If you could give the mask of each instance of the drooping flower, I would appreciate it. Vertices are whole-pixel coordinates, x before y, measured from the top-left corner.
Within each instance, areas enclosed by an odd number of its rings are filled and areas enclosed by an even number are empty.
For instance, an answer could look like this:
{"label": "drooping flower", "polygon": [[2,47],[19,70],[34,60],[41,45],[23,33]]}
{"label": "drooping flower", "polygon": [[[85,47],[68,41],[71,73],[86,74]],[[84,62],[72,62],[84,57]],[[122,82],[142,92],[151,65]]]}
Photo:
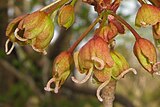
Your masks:
{"label": "drooping flower", "polygon": [[149,40],[143,38],[139,38],[141,39],[136,40],[134,47],[134,53],[137,58],[142,66],[150,73],[152,74],[156,72],[154,67],[154,69],[153,70],[153,66],[157,65],[157,57],[156,50],[154,46]]}
{"label": "drooping flower", "polygon": [[[67,51],[63,51],[65,52],[61,52],[55,59],[53,63],[53,76],[48,82],[45,88],[43,88],[47,91],[55,91],[53,92],[58,93],[58,89],[63,85],[66,79],[67,79],[71,72],[73,64],[73,59],[71,53]],[[50,87],[53,82],[55,83],[55,87],[54,89]]]}
{"label": "drooping flower", "polygon": [[81,81],[76,80],[73,76],[72,79],[72,80],[77,83],[83,83],[87,81],[88,80],[95,69],[100,70],[100,71],[104,69],[105,65],[107,65],[111,67],[114,63],[111,57],[110,52],[110,48],[109,50],[108,45],[101,37],[97,36],[95,36],[85,44],[80,50],[80,51],[75,53],[74,56],[75,65],[79,72],[83,74],[86,74],[87,75],[85,79]]}
{"label": "drooping flower", "polygon": [[100,101],[104,101],[103,100],[100,95],[100,91],[111,81],[114,80],[118,80],[125,76],[128,72],[132,71],[135,74],[137,74],[136,70],[132,68],[129,68],[129,64],[128,63],[122,55],[117,52],[113,50],[111,52],[111,56],[114,62],[113,66],[111,67],[110,67],[106,65],[103,70],[99,71],[101,70],[94,70],[94,76],[95,80],[98,80],[96,81],[102,84],[98,87],[97,92],[97,97]]}
{"label": "drooping flower", "polygon": [[137,13],[136,20],[135,21],[135,25],[139,27],[142,27],[140,26],[144,27],[148,25],[154,25],[159,22],[160,22],[160,9],[158,7],[148,4],[143,4],[139,9]]}
{"label": "drooping flower", "polygon": [[[22,16],[20,16],[16,18],[12,21],[9,24],[6,31],[6,35],[8,38],[7,42],[6,43],[6,53],[9,55],[14,47],[14,43],[18,43],[20,45],[31,45],[34,50],[38,52],[43,52],[41,53],[46,54],[46,52],[45,50],[48,46],[53,36],[54,28],[52,21],[48,15],[48,14],[42,11],[36,11],[36,12]],[[8,45],[9,41],[13,42],[12,48],[9,51],[8,49]]]}
{"label": "drooping flower", "polygon": [[74,6],[70,5],[67,5],[63,6],[60,10],[58,17],[58,24],[61,26],[65,27],[67,29],[74,23],[75,19]]}

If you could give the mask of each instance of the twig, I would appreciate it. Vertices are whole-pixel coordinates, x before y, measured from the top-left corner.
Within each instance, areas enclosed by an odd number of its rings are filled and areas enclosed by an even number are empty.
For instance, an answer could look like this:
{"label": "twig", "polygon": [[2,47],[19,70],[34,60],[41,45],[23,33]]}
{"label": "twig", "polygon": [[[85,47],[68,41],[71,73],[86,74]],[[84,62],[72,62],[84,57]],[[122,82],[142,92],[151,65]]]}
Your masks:
{"label": "twig", "polygon": [[104,87],[102,91],[102,93],[103,103],[104,107],[113,107],[113,102],[115,98],[115,93],[116,85],[116,81],[114,80],[115,81],[110,81],[107,86]]}

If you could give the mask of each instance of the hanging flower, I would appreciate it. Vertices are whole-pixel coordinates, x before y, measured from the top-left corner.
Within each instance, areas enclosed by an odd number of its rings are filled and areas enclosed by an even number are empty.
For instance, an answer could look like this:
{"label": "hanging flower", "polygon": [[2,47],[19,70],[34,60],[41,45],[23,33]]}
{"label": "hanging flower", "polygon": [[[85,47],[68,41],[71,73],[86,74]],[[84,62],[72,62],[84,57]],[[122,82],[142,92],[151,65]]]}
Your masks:
{"label": "hanging flower", "polygon": [[[62,86],[60,85],[63,85],[65,81],[68,77],[70,75],[73,64],[73,59],[71,53],[67,51],[63,51],[65,52],[61,52],[55,59],[53,63],[53,76],[48,82],[45,88],[43,88],[47,91],[55,91],[53,92],[58,93],[58,89]],[[50,87],[51,83],[55,82],[53,83],[55,83],[55,87],[54,89]]]}
{"label": "hanging flower", "polygon": [[67,6],[63,6],[60,11],[58,17],[58,24],[61,26],[65,27],[67,29],[74,23],[75,19],[74,6],[70,5],[65,5]]}
{"label": "hanging flower", "polygon": [[[20,16],[16,18],[12,21],[9,24],[6,31],[6,35],[8,38],[7,42],[6,43],[6,53],[9,54],[10,54],[14,47],[14,43],[18,43],[20,45],[31,45],[34,50],[38,52],[43,52],[41,53],[46,54],[46,52],[45,50],[48,46],[53,36],[54,28],[52,21],[49,16],[45,12],[41,11],[36,11],[36,12],[22,16]],[[8,44],[10,41],[13,42],[12,46],[10,50],[8,50]]]}
{"label": "hanging flower", "polygon": [[91,75],[95,69],[100,70],[100,71],[104,69],[105,65],[107,65],[111,67],[114,63],[111,57],[109,47],[108,49],[108,45],[101,37],[97,36],[95,36],[85,44],[80,50],[80,51],[75,53],[74,56],[75,65],[79,72],[83,74],[83,73],[87,75],[82,81],[79,81],[74,78],[76,77],[72,77],[72,80],[77,83],[83,83],[87,81],[91,76]]}
{"label": "hanging flower", "polygon": [[149,40],[143,38],[139,38],[141,39],[136,40],[134,47],[134,53],[137,58],[142,66],[150,73],[152,74],[156,72],[155,64],[157,66],[158,62],[157,64],[157,57],[156,50],[154,46]]}
{"label": "hanging flower", "polygon": [[127,73],[131,71],[135,74],[137,74],[136,70],[132,68],[129,68],[129,64],[128,63],[122,55],[117,52],[113,50],[110,53],[112,58],[114,62],[113,66],[111,67],[110,67],[106,65],[103,70],[99,71],[101,70],[94,70],[94,79],[97,80],[98,83],[100,83],[102,84],[98,87],[97,92],[97,97],[100,101],[104,101],[103,100],[100,95],[101,90],[111,81],[114,80],[118,80],[124,77]]}
{"label": "hanging flower", "polygon": [[135,25],[139,27],[142,27],[140,26],[144,27],[148,25],[154,25],[159,22],[160,22],[160,9],[158,7],[148,4],[143,4],[139,9],[137,13],[136,20],[135,21]]}

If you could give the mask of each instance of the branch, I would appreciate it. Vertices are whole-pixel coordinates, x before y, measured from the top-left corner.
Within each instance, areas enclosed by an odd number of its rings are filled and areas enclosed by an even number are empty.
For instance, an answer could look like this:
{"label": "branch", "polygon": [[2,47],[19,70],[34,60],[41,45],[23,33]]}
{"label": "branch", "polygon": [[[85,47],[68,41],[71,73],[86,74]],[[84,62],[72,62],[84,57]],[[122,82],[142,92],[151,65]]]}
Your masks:
{"label": "branch", "polygon": [[12,74],[20,80],[26,83],[34,93],[38,96],[40,100],[43,100],[44,98],[44,96],[40,91],[36,85],[34,80],[33,80],[31,76],[25,74],[25,75],[22,73],[16,70],[16,68],[15,68],[10,64],[6,61],[2,59],[0,59],[0,66],[6,70],[1,72],[6,72],[6,71]]}
{"label": "branch", "polygon": [[[70,90],[75,93],[80,93],[86,95],[92,95],[93,96],[94,95],[95,97],[96,93],[96,89],[95,88],[91,88],[83,86],[80,86],[80,87],[74,84],[72,84],[74,83],[70,81],[66,81],[66,84],[65,82],[64,87],[69,89]],[[124,106],[122,107],[135,107],[132,102],[125,97],[119,94],[115,94],[115,98],[114,102],[117,102],[121,104],[122,105]]]}
{"label": "branch", "polygon": [[113,107],[113,102],[115,98],[115,93],[116,85],[116,81],[110,81],[107,86],[104,87],[102,91],[103,103],[104,107]]}

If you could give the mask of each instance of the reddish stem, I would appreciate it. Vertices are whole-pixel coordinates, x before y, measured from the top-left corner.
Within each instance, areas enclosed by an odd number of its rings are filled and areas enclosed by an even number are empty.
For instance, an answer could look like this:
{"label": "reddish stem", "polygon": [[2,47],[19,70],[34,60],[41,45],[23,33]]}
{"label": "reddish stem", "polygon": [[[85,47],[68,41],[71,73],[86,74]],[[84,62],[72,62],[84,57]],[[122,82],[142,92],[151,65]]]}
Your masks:
{"label": "reddish stem", "polygon": [[138,0],[138,1],[141,5],[146,4],[142,1],[144,0]]}
{"label": "reddish stem", "polygon": [[78,39],[69,49],[68,51],[71,53],[73,53],[74,50],[78,45],[84,38],[92,29],[96,24],[100,21],[101,15],[87,28],[87,29]]}
{"label": "reddish stem", "polygon": [[131,31],[135,38],[137,40],[141,38],[139,34],[128,24],[125,20],[116,14],[110,11],[109,10],[109,14],[111,14],[112,15],[122,23]]}

